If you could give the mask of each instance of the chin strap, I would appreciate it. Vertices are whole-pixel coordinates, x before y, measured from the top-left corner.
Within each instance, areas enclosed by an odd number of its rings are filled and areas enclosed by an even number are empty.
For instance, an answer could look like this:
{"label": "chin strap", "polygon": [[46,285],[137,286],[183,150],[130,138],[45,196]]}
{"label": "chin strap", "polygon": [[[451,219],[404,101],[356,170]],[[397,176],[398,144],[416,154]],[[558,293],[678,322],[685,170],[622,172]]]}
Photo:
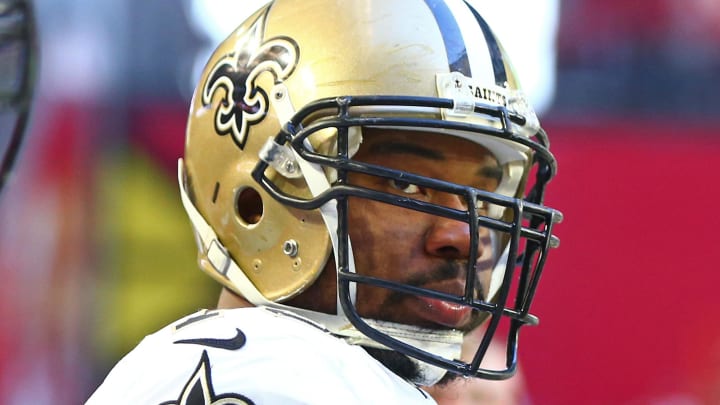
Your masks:
{"label": "chin strap", "polygon": [[[336,314],[327,314],[283,305],[266,299],[234,261],[211,227],[193,204],[186,189],[183,159],[178,160],[178,177],[183,205],[193,225],[200,254],[201,267],[211,266],[215,273],[229,280],[231,285],[236,286],[235,290],[256,306],[263,306],[292,312],[321,324],[333,332],[351,327],[351,323],[345,316],[341,306],[339,296],[336,300]],[[292,155],[297,163],[312,195],[316,196],[330,188],[330,184],[321,166],[305,161],[296,151],[292,150]],[[271,91],[275,96],[272,101],[278,120],[282,124],[289,121],[295,113],[285,84],[279,83]],[[326,202],[319,210],[328,230],[337,264],[338,239],[337,232],[338,223],[336,201]],[[354,272],[354,260],[349,239],[349,271]],[[351,284],[350,294],[353,306],[355,304],[356,290],[355,284]],[[311,144],[307,143],[306,147],[312,150]]]}
{"label": "chin strap", "polygon": [[[303,159],[296,150],[291,148],[292,153],[299,167],[313,197],[317,196],[331,188],[328,178],[320,165],[311,163]],[[278,120],[281,125],[291,120],[295,112],[287,87],[282,82],[274,86],[271,94],[275,95],[272,101]],[[321,206],[319,210],[326,226],[331,240],[336,266],[338,262],[338,237],[337,233],[338,225],[337,203],[334,199]],[[348,235],[349,271],[355,273],[355,268],[352,247]],[[349,323],[342,310],[339,295],[336,299],[336,307],[337,317],[341,318],[345,323]],[[355,305],[356,297],[356,287],[354,283],[350,285],[350,295],[353,306]],[[303,145],[309,150],[313,150],[312,146],[306,138]]]}
{"label": "chin strap", "polygon": [[184,179],[184,166],[183,159],[178,160],[178,180],[180,185],[181,199],[184,207],[193,227],[200,255],[200,265],[204,268],[210,267],[216,277],[223,277],[229,280],[229,284],[235,286],[234,291],[240,294],[254,305],[292,312],[320,324],[332,331],[347,328],[352,326],[342,312],[338,315],[328,314],[292,307],[268,300],[255,286],[240,268],[221,242],[212,228],[206,221],[189,198]]}
{"label": "chin strap", "polygon": [[[389,349],[361,333],[349,322],[340,307],[337,315],[322,313],[284,305],[266,299],[238,266],[221,243],[213,230],[198,211],[190,199],[185,186],[183,159],[178,160],[178,176],[182,202],[194,228],[201,259],[201,265],[212,266],[215,272],[221,274],[241,291],[237,291],[255,305],[300,317],[341,338],[350,344],[385,349]],[[372,327],[403,342],[434,354],[451,359],[459,359],[463,338],[462,332],[452,330],[441,331],[382,321],[364,320]],[[409,357],[420,369],[421,378],[413,383],[426,386],[434,384],[442,378],[446,370]]]}
{"label": "chin strap", "polygon": [[[221,243],[213,230],[199,212],[190,199],[185,186],[183,159],[178,160],[178,177],[183,205],[193,226],[200,254],[201,266],[211,266],[215,272],[225,277],[238,288],[239,292],[254,305],[292,314],[320,327],[352,344],[383,349],[389,349],[364,335],[351,324],[340,308],[337,316],[284,305],[266,299],[238,266]],[[446,358],[459,359],[463,338],[462,332],[452,330],[441,331],[382,321],[364,320],[372,327],[403,342],[419,348],[423,350]],[[413,383],[420,385],[432,385],[441,379],[446,370],[409,357],[420,369],[421,378]]]}

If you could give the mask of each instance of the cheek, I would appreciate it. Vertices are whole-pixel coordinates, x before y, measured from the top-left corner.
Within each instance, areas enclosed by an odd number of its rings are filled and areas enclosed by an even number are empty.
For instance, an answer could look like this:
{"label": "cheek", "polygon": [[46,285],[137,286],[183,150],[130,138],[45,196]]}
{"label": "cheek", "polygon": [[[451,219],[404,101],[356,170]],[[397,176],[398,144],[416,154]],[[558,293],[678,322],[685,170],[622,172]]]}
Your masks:
{"label": "cheek", "polygon": [[[417,220],[413,220],[412,212],[405,209],[371,201],[351,200],[349,220],[350,224],[350,235],[353,249],[356,271],[360,274],[393,281],[403,282],[412,273],[407,269],[422,268],[422,237]],[[358,305],[362,315],[373,317],[390,294],[389,290],[360,284],[358,288]]]}
{"label": "cheek", "polygon": [[403,257],[407,260],[418,248],[422,248],[422,227],[423,222],[413,211],[372,201],[350,200],[349,231],[356,262],[370,259],[376,265]]}

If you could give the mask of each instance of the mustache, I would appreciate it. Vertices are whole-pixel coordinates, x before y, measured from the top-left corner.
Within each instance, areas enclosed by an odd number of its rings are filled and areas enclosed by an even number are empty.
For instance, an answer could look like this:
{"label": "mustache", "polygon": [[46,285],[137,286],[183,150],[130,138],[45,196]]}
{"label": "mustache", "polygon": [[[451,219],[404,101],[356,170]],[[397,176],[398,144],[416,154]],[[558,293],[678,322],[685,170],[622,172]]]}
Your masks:
{"label": "mustache", "polygon": [[[430,284],[456,280],[461,276],[465,279],[467,268],[467,262],[452,261],[448,260],[428,271],[412,276],[403,283],[409,285],[416,287],[422,288],[426,285]],[[410,295],[405,293],[392,290],[385,303],[390,305],[399,303]],[[482,295],[485,287],[478,276],[475,280],[474,290],[478,292]],[[479,263],[474,266],[476,273]]]}

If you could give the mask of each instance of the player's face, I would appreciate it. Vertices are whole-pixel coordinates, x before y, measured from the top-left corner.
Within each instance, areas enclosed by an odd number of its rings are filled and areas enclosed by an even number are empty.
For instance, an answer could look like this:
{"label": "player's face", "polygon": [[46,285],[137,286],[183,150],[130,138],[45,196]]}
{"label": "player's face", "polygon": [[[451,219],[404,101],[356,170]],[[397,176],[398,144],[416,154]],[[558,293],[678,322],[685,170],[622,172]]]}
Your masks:
{"label": "player's face", "polygon": [[[350,236],[357,273],[461,296],[464,290],[467,264],[470,249],[470,231],[467,223],[427,214],[367,199],[355,198],[349,201]],[[500,171],[496,159],[482,146],[463,139],[420,132],[364,129],[362,146],[354,158],[364,162],[491,191],[498,186]],[[452,328],[469,329],[474,323],[473,316],[468,308],[429,298],[407,295],[376,287],[360,284],[357,297],[358,311],[363,317],[433,328]],[[349,182],[364,187],[466,211],[466,202],[457,195],[429,190],[410,183],[357,174],[353,174]],[[325,270],[320,280],[301,296],[302,306],[333,312],[335,305],[335,275],[334,266]],[[493,262],[490,235],[487,229],[481,229],[479,237],[478,260],[475,266],[478,282],[476,295],[487,296]]]}
{"label": "player's face", "polygon": [[[350,234],[355,254],[356,269],[359,273],[461,296],[465,286],[467,262],[470,251],[470,230],[467,223],[427,214],[365,199],[352,199],[350,203]],[[362,146],[355,159],[429,177],[492,191],[497,187],[500,173],[497,161],[484,147],[463,139],[420,132],[365,130]],[[360,314],[365,317],[434,328],[442,327],[465,328],[471,325],[471,312],[469,308],[429,298],[407,295],[375,287],[359,286],[357,299]],[[356,175],[350,180],[358,185],[460,210],[467,210],[466,201],[457,195],[426,189],[410,183],[368,176]],[[489,232],[484,228],[480,233],[478,251],[479,258],[475,267],[478,277],[477,295],[487,295],[493,261]]]}

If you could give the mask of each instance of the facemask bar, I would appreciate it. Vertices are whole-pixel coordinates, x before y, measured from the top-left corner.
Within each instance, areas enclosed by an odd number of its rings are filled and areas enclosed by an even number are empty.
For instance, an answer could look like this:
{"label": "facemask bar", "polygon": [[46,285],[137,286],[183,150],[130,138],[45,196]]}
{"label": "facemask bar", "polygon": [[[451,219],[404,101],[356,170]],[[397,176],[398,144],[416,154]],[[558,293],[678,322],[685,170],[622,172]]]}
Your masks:
{"label": "facemask bar", "polygon": [[[462,375],[498,379],[508,378],[515,373],[517,365],[517,338],[520,326],[537,323],[537,318],[528,312],[548,250],[559,242],[552,234],[552,225],[562,218],[560,213],[541,205],[545,186],[555,173],[557,164],[547,148],[547,138],[541,129],[535,137],[539,142],[514,133],[512,128],[526,124],[522,117],[508,112],[504,107],[476,104],[474,113],[494,118],[500,127],[463,122],[447,121],[416,116],[351,115],[351,108],[363,106],[363,115],[374,108],[380,111],[389,106],[420,109],[453,108],[453,100],[421,97],[360,96],[317,100],[301,109],[274,139],[280,145],[290,144],[302,159],[336,169],[337,180],[330,189],[313,198],[304,199],[286,194],[264,175],[269,163],[260,161],[253,171],[252,176],[277,200],[299,209],[316,209],[331,200],[338,200],[338,287],[342,308],[350,322],[365,335],[390,348],[420,360]],[[472,247],[466,273],[466,287],[462,297],[349,272],[348,221],[348,197],[360,197],[460,221],[469,225]],[[526,201],[439,180],[350,160],[348,140],[348,127],[379,126],[391,128],[430,128],[439,131],[461,131],[515,142],[533,150],[534,161],[539,167],[535,184]],[[489,315],[486,331],[471,362],[443,358],[405,343],[374,328],[361,318],[351,300],[351,283],[372,285],[412,295],[425,296],[467,306]],[[511,211],[512,222],[481,216],[473,209],[462,211],[450,208],[349,185],[347,179],[350,172],[394,179],[402,173],[403,181],[461,196],[469,207],[475,207],[479,200],[502,206]],[[473,297],[476,275],[474,267],[478,254],[479,230],[481,226],[509,235],[508,255],[501,287],[492,303]],[[506,358],[507,369],[502,370],[481,369],[480,364],[503,317],[510,319]],[[307,149],[304,144],[310,135],[325,128],[334,128],[338,130],[336,156],[326,156]],[[506,306],[517,266],[521,268],[514,308]],[[525,252],[519,255],[521,238],[526,241]]]}

